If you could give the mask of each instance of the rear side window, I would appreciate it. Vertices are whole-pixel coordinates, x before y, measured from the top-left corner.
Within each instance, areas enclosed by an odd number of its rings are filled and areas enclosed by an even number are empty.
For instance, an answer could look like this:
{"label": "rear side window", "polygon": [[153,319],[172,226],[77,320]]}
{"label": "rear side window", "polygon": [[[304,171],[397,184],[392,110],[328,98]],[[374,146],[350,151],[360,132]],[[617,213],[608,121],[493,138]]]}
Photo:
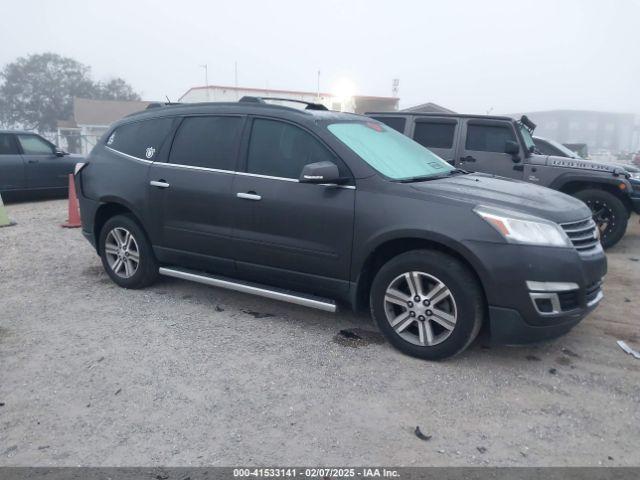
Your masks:
{"label": "rear side window", "polygon": [[14,155],[19,153],[14,137],[10,134],[0,134],[0,155]]}
{"label": "rear side window", "polygon": [[446,122],[439,123],[433,122],[416,122],[414,130],[414,140],[425,147],[430,148],[443,148],[447,149],[452,148],[453,145],[456,123]]}
{"label": "rear side window", "polygon": [[170,163],[233,171],[235,167],[235,153],[241,126],[241,119],[237,117],[222,117],[192,117],[184,119],[175,137],[170,156]]}
{"label": "rear side window", "polygon": [[109,147],[117,151],[140,159],[151,160],[155,160],[163,144],[171,130],[174,120],[173,118],[159,118],[122,125],[112,132],[107,139],[106,144]]}
{"label": "rear side window", "polygon": [[303,167],[308,164],[324,161],[329,161],[337,163],[334,157],[319,141],[303,130],[290,124],[272,120],[256,119],[253,124],[247,161],[247,172],[277,177],[298,179]]}
{"label": "rear side window", "polygon": [[401,117],[371,117],[383,123],[397,131],[401,133],[404,133],[406,123],[406,119]]}
{"label": "rear side window", "polygon": [[505,144],[509,141],[515,142],[516,140],[513,130],[507,126],[472,124],[468,124],[467,129],[466,146],[466,150],[505,153]]}
{"label": "rear side window", "polygon": [[17,135],[19,141],[22,148],[24,154],[31,155],[51,155],[54,151],[54,147],[49,143],[43,139],[35,135]]}

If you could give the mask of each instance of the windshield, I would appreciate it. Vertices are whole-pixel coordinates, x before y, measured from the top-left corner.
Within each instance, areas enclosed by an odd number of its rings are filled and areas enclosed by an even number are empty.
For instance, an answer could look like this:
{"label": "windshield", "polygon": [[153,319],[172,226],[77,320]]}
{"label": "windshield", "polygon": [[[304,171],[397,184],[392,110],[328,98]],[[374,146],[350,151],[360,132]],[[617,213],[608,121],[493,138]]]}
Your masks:
{"label": "windshield", "polygon": [[571,158],[580,158],[579,155],[562,144],[554,140],[546,138],[545,141],[552,145],[557,149],[561,151],[565,155]]}
{"label": "windshield", "polygon": [[533,152],[535,148],[535,144],[532,137],[530,132],[524,125],[519,122],[518,123],[522,137],[524,141],[527,151],[532,152]]}
{"label": "windshield", "polygon": [[382,174],[394,180],[406,180],[424,177],[435,177],[448,174],[456,169],[429,150],[393,129],[377,122],[341,122],[328,125],[328,130],[369,165]]}

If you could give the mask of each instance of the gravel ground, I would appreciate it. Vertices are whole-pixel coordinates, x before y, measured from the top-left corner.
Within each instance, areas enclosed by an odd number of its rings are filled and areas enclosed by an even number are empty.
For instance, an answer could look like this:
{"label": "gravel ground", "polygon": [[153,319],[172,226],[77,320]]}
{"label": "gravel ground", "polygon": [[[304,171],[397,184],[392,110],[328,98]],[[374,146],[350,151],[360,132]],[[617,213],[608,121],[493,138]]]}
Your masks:
{"label": "gravel ground", "polygon": [[[99,259],[78,231],[59,228],[66,215],[66,200],[8,205],[9,214],[19,225],[0,230],[0,465],[72,466],[77,465],[124,466],[147,465],[179,466],[256,464],[321,465],[618,465],[640,465],[640,362],[625,354],[614,342],[621,338],[640,350],[640,230],[636,216],[625,239],[609,253],[610,270],[605,287],[606,297],[599,309],[565,337],[532,347],[487,347],[481,339],[459,358],[435,364],[403,356],[385,343],[370,320],[347,313],[331,314],[168,278],[141,292],[117,288],[103,271]],[[344,339],[338,331],[355,328],[362,340]],[[421,440],[413,433],[417,425],[431,440]]]}

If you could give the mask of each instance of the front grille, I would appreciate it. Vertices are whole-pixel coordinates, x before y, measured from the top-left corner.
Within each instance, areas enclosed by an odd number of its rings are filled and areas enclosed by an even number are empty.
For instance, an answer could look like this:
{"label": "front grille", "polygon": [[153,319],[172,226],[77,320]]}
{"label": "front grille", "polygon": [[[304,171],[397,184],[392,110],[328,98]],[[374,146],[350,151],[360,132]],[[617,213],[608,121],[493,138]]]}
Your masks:
{"label": "front grille", "polygon": [[567,311],[575,309],[579,307],[579,293],[576,289],[574,291],[558,293],[558,297],[562,311]]}
{"label": "front grille", "polygon": [[574,246],[579,251],[587,251],[596,248],[599,242],[597,231],[597,227],[593,219],[589,218],[581,221],[562,224],[562,227]]}

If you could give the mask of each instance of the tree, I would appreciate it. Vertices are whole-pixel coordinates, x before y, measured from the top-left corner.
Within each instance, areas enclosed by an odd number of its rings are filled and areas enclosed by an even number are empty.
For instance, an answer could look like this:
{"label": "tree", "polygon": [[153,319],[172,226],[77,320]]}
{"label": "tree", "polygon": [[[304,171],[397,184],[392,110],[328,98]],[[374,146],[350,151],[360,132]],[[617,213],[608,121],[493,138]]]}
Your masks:
{"label": "tree", "polygon": [[57,120],[72,118],[73,97],[126,100],[139,99],[139,97],[124,80],[117,78],[104,83],[93,81],[90,76],[90,68],[75,60],[52,53],[45,53],[19,58],[14,62],[6,65],[0,73],[0,123],[9,126],[18,126],[43,132],[56,130]]}
{"label": "tree", "polygon": [[99,82],[96,85],[95,98],[106,100],[140,100],[140,96],[135,92],[130,85],[120,78],[114,78],[105,83]]}

